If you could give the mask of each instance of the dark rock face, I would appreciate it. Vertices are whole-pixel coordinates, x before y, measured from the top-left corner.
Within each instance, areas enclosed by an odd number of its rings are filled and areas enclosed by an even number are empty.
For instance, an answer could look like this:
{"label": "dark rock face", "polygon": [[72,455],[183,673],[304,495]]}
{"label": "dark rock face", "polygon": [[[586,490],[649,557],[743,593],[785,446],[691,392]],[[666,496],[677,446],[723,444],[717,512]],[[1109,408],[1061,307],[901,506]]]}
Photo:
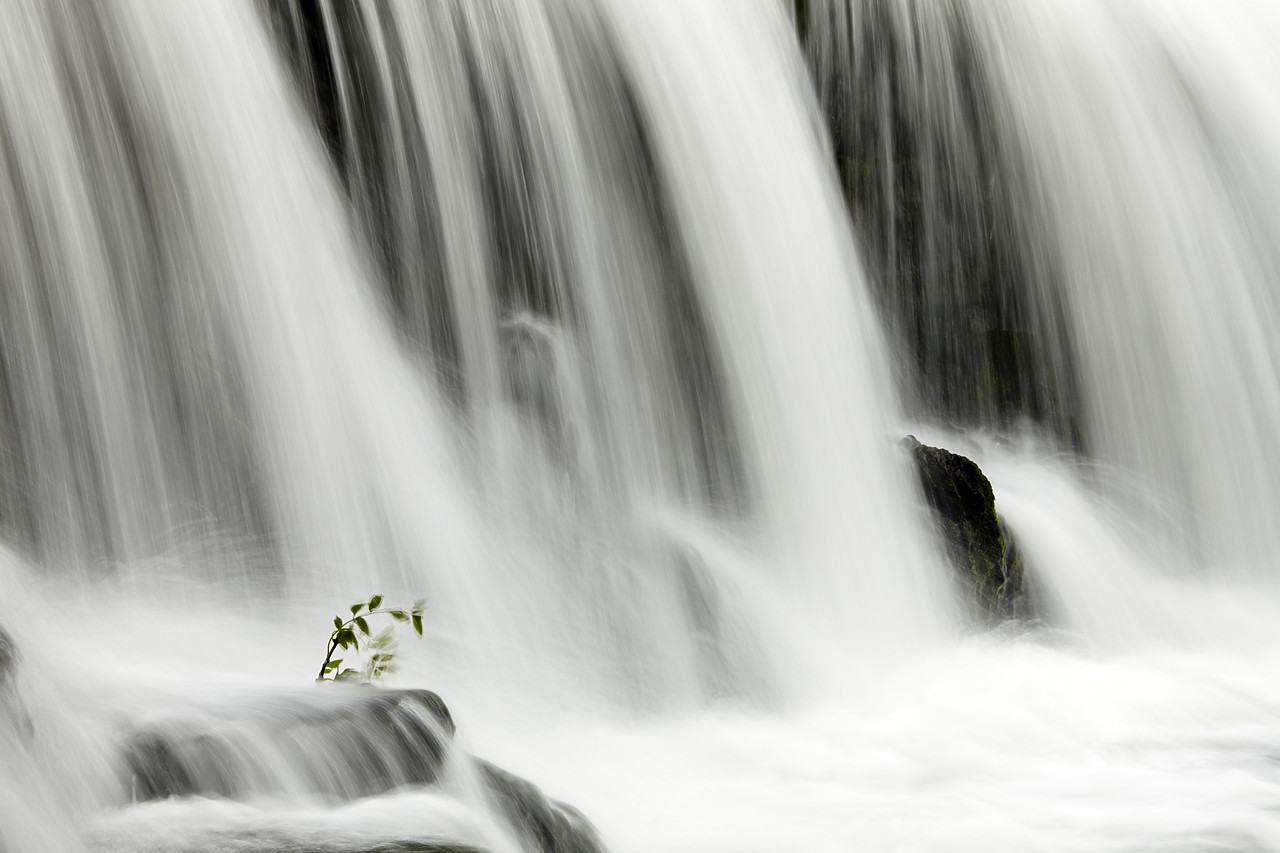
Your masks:
{"label": "dark rock face", "polygon": [[989,623],[1022,615],[1023,569],[1022,560],[1012,536],[1005,528],[996,511],[994,493],[989,480],[972,460],[944,449],[923,445],[913,436],[906,436],[904,443],[912,453],[924,497],[930,509],[950,560],[962,584],[971,595],[981,618]]}

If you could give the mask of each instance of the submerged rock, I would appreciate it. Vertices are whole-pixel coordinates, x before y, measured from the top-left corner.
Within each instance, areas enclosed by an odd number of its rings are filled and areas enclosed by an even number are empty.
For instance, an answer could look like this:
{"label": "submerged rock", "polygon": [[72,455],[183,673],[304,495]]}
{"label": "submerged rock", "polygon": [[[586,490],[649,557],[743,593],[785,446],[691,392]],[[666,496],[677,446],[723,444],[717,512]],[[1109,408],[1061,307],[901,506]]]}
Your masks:
{"label": "submerged rock", "polygon": [[984,621],[993,622],[1022,615],[1023,599],[1023,563],[1015,542],[996,512],[994,492],[988,479],[972,460],[944,449],[923,445],[913,436],[906,436],[904,442],[912,454],[922,491],[943,541],[948,558]]}
{"label": "submerged rock", "polygon": [[324,844],[287,838],[272,839],[256,834],[252,837],[220,838],[207,847],[196,846],[167,853],[211,853],[215,851],[235,850],[241,853],[487,853],[476,847],[444,841],[380,841],[354,846],[350,844]]}
{"label": "submerged rock", "polygon": [[[139,844],[136,836],[131,836],[128,841],[106,838],[105,850],[135,850],[139,853],[241,853],[487,853],[483,849],[467,843],[450,840],[429,840],[382,838],[364,840],[330,839],[313,829],[296,834],[273,830],[195,832],[180,840],[170,837],[159,840],[146,839]],[[126,843],[133,843],[138,846],[126,847]]]}
{"label": "submerged rock", "polygon": [[0,688],[10,686],[14,678],[18,660],[18,654],[16,646],[11,636],[4,628],[0,626]]}
{"label": "submerged rock", "polygon": [[549,799],[533,784],[485,761],[477,761],[477,768],[492,794],[498,811],[521,836],[527,846],[545,853],[604,853],[605,849],[593,826],[581,812],[567,804]]}
{"label": "submerged rock", "polygon": [[[440,843],[407,841],[401,842],[384,842],[371,847],[351,848],[334,848],[330,850],[308,848],[305,853],[485,853],[477,848],[444,842]],[[280,848],[279,853],[303,853],[296,847]],[[261,851],[261,853],[276,853],[276,851]]]}

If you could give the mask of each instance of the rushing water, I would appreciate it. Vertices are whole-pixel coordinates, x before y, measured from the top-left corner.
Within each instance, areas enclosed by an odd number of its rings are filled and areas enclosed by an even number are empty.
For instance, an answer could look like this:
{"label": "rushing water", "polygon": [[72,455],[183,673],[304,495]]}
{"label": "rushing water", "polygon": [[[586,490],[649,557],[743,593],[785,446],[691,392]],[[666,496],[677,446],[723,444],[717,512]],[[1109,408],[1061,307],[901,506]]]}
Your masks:
{"label": "rushing water", "polygon": [[[8,0],[0,8],[0,622],[21,650],[17,675],[0,686],[0,851],[362,850],[409,838],[516,852],[525,843],[485,792],[483,755],[586,811],[613,851],[1280,850],[1280,595],[1278,323],[1280,196],[1280,13],[1269,0],[920,0],[704,0],[223,1]],[[361,694],[310,686],[334,612],[377,591],[392,604],[428,597],[425,640],[403,638],[394,685],[432,688],[453,708],[459,746],[430,780],[351,720]],[[910,430],[981,463],[1026,558],[1035,621],[977,632],[933,540],[896,437]],[[204,795],[145,801],[123,753],[131,731],[180,732],[210,780]],[[435,722],[395,718],[430,741]]]}

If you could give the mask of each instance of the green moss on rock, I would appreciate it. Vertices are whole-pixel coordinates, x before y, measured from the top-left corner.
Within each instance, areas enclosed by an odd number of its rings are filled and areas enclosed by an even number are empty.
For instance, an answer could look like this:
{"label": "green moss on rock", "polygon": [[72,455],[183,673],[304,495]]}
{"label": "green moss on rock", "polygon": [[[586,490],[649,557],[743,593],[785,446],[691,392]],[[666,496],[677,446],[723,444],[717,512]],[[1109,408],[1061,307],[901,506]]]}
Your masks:
{"label": "green moss on rock", "polygon": [[1016,544],[996,512],[994,492],[988,479],[972,460],[944,449],[923,445],[913,436],[906,436],[904,443],[912,453],[922,493],[929,507],[950,562],[984,622],[991,623],[1021,615],[1023,583],[1023,562]]}

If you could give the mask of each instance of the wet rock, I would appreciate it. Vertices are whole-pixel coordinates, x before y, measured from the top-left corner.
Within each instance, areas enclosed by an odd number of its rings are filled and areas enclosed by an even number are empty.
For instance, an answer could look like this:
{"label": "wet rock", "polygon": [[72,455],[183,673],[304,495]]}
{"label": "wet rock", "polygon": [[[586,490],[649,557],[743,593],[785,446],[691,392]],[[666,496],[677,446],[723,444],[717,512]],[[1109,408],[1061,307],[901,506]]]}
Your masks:
{"label": "wet rock", "polygon": [[12,685],[19,657],[16,645],[11,636],[4,628],[0,626],[0,688],[4,688]]}
{"label": "wet rock", "polygon": [[0,723],[16,728],[28,742],[36,735],[36,729],[29,711],[16,686],[17,672],[20,656],[17,646],[12,637],[4,628],[0,626]]}
{"label": "wet rock", "polygon": [[138,732],[128,740],[126,747],[127,762],[131,778],[131,791],[134,801],[140,801],[190,795],[196,793],[196,786],[182,758],[174,738],[157,731]]}
{"label": "wet rock", "polygon": [[438,695],[426,690],[335,691],[333,696],[277,699],[254,707],[159,720],[134,730],[126,739],[125,756],[134,801],[193,795],[240,798],[257,793],[276,793],[288,787],[284,777],[310,780],[316,793],[348,799],[377,795],[401,786],[433,784],[441,773],[455,728],[450,712]]}
{"label": "wet rock", "polygon": [[[445,840],[434,841],[387,839],[380,839],[357,842],[336,842],[297,837],[278,832],[255,831],[251,833],[212,833],[204,837],[189,839],[174,846],[173,839],[168,839],[163,848],[166,853],[226,853],[231,850],[240,853],[486,853],[482,849],[466,844]],[[148,845],[143,848],[151,852],[160,848]]]}
{"label": "wet rock", "polygon": [[983,621],[990,623],[1023,615],[1023,562],[1015,542],[996,512],[994,492],[988,479],[972,460],[944,449],[921,444],[913,435],[902,440],[912,454],[922,492],[943,542],[950,562]]}
{"label": "wet rock", "polygon": [[[234,799],[278,795],[308,779],[315,793],[347,801],[416,786],[435,785],[444,774],[456,726],[446,705],[437,694],[424,690],[336,689],[271,698],[248,708],[208,709],[150,722],[135,729],[126,740],[125,761],[135,802],[193,795]],[[533,784],[484,761],[474,760],[475,770],[488,792],[494,812],[524,841],[524,849],[544,853],[605,853],[592,824],[572,806],[549,799]],[[356,848],[333,847],[331,853],[472,853],[470,848],[449,842],[387,840]],[[244,849],[272,853],[288,851],[327,853],[331,848],[289,839],[262,836]]]}
{"label": "wet rock", "polygon": [[285,841],[279,843],[265,842],[261,839],[242,839],[243,846],[235,847],[245,853],[486,853],[478,848],[447,842],[397,841],[384,841],[372,843],[367,846],[322,846],[311,843],[293,843]]}
{"label": "wet rock", "polygon": [[477,761],[477,768],[490,791],[497,810],[522,837],[526,844],[542,853],[605,853],[605,849],[592,825],[583,814],[571,806],[548,798],[533,784],[484,761]]}
{"label": "wet rock", "polygon": [[[349,849],[317,850],[314,853],[484,853],[476,848],[458,845],[445,842],[438,843],[426,842],[406,841],[402,842],[387,842],[368,847],[363,847],[358,850]],[[314,852],[309,849],[307,853]]]}

